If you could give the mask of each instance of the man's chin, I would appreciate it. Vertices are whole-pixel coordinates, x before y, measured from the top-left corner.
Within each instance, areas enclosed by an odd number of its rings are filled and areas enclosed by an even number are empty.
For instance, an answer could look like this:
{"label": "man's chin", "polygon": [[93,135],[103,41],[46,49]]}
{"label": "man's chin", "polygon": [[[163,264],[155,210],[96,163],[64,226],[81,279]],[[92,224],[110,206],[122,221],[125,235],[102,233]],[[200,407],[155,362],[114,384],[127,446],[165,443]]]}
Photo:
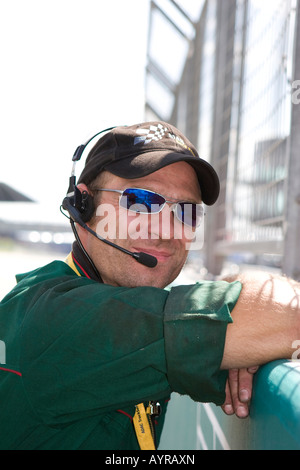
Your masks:
{"label": "man's chin", "polygon": [[158,261],[158,265],[154,268],[150,268],[143,266],[139,267],[136,271],[137,275],[135,281],[135,287],[142,286],[146,286],[160,288],[164,288],[172,283],[178,276],[180,270],[172,268],[174,269],[170,270],[170,269],[166,270],[166,266],[161,265]]}

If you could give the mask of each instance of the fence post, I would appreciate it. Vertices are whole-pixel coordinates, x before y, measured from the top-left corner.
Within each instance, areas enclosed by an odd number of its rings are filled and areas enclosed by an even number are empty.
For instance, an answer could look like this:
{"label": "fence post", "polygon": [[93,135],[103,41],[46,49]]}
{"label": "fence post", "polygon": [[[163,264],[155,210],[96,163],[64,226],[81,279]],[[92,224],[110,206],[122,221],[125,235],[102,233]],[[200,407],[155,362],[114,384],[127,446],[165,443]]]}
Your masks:
{"label": "fence post", "polygon": [[[299,183],[300,173],[300,90],[292,89],[292,106],[291,129],[289,147],[290,156],[289,154],[288,182],[286,204],[286,225],[284,243],[284,253],[282,267],[284,274],[300,281],[300,187]],[[295,40],[294,60],[293,85],[300,84],[300,2],[298,0],[297,5],[296,21]]]}

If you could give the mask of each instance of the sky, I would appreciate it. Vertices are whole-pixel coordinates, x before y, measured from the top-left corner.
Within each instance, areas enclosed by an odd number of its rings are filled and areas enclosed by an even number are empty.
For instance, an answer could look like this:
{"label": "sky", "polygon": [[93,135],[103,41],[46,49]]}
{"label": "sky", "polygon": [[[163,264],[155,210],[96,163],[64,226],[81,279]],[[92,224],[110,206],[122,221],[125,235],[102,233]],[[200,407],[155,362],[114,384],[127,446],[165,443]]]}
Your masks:
{"label": "sky", "polygon": [[107,127],[142,122],[144,118],[144,94],[149,5],[149,0],[0,0],[0,56],[1,64],[0,87],[0,120],[1,138],[0,159],[1,163],[0,182],[8,184],[38,202],[59,205],[66,192],[72,164],[72,157],[76,147],[86,141],[90,136]]}
{"label": "sky", "polygon": [[[0,155],[0,182],[5,183],[29,197],[40,204],[0,203],[0,220],[16,222],[33,221],[62,224],[69,227],[69,222],[61,215],[59,208],[67,191],[72,165],[72,157],[76,148],[96,133],[108,127],[138,123],[144,121],[145,88],[150,0],[0,0],[0,134],[1,138]],[[14,257],[10,250],[5,259],[5,253],[1,250],[1,265],[6,276],[0,276],[0,298],[15,284],[15,272],[25,272],[42,263],[40,252],[32,252],[25,258],[23,251]],[[177,0],[197,16],[203,0]],[[161,56],[164,64],[169,55],[162,44],[158,42],[157,51]],[[87,153],[84,153],[75,173],[79,177]],[[156,0],[161,4],[167,5],[168,0]]]}

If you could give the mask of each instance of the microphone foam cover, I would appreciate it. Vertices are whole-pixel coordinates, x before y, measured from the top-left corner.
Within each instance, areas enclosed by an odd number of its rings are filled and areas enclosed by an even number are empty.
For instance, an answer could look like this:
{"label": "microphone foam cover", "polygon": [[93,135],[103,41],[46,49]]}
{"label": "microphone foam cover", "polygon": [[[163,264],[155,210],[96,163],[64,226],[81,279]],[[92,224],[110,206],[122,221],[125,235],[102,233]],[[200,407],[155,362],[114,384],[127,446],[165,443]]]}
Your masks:
{"label": "microphone foam cover", "polygon": [[135,257],[138,262],[148,267],[153,268],[157,265],[157,259],[153,256],[143,252],[139,252],[137,257]]}

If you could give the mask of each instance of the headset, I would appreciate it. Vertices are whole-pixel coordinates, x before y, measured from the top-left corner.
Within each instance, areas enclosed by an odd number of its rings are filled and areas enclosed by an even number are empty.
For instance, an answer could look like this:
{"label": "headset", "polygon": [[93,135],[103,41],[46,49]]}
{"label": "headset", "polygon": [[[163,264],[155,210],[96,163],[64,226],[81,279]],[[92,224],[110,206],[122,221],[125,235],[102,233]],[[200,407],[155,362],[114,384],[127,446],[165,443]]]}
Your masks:
{"label": "headset", "polygon": [[76,164],[81,158],[84,151],[90,142],[98,136],[107,132],[115,128],[117,126],[114,126],[101,131],[92,136],[83,144],[79,145],[76,149],[72,158],[73,163],[71,175],[69,179],[69,186],[66,197],[63,199],[61,207],[69,213],[71,226],[76,239],[91,265],[98,278],[101,278],[93,262],[84,248],[76,230],[75,223],[77,223],[99,240],[131,256],[138,262],[146,267],[153,268],[157,265],[157,260],[155,257],[143,252],[131,252],[120,246],[113,243],[99,235],[88,226],[87,223],[93,216],[95,209],[94,198],[86,191],[81,192],[76,185],[76,181],[75,170]]}

